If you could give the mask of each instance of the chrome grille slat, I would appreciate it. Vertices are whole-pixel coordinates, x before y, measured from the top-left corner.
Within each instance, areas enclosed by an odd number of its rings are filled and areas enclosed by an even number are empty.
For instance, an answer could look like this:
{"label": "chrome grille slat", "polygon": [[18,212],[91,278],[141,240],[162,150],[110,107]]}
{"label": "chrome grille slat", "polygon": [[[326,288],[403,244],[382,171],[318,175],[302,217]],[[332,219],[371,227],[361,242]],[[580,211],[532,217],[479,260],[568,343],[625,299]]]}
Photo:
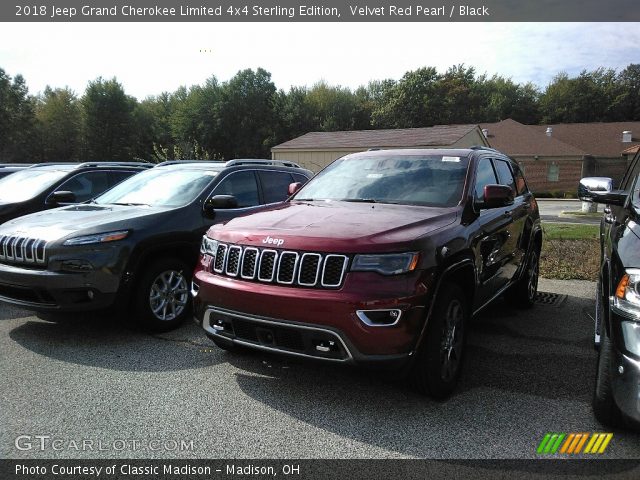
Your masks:
{"label": "chrome grille slat", "polygon": [[240,262],[242,254],[242,248],[238,246],[229,246],[227,253],[227,258],[225,264],[225,270],[227,275],[234,277],[238,275],[240,268]]}
{"label": "chrome grille slat", "polygon": [[323,254],[311,252],[302,252],[251,247],[245,247],[238,245],[219,243],[211,269],[213,273],[265,283],[275,283],[302,287],[319,288],[339,288],[343,283],[349,262],[349,256],[338,254]]}
{"label": "chrome grille slat", "polygon": [[43,240],[13,235],[0,235],[0,261],[13,264],[46,264],[46,247],[47,243]]}
{"label": "chrome grille slat", "polygon": [[278,265],[276,279],[277,283],[286,284],[293,284],[295,280],[296,267],[297,267],[299,256],[298,252],[285,251],[281,253]]}
{"label": "chrome grille slat", "polygon": [[278,257],[278,252],[274,250],[264,250],[261,252],[258,270],[258,280],[266,282],[272,282],[274,279],[276,271],[276,264]]}
{"label": "chrome grille slat", "polygon": [[242,256],[241,273],[241,277],[244,279],[254,279],[256,275],[258,264],[258,258],[260,253],[258,249],[251,247],[245,248]]}

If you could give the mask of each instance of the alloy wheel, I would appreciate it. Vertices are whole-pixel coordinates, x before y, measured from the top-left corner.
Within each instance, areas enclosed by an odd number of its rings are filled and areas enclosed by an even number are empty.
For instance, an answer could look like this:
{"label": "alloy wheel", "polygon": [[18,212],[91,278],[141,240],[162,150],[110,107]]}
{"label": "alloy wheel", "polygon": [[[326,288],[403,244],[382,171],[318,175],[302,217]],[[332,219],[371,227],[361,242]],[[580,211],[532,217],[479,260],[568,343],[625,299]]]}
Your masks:
{"label": "alloy wheel", "polygon": [[175,319],[183,313],[188,303],[188,288],[187,281],[181,272],[174,270],[168,270],[159,274],[152,283],[149,295],[149,305],[154,316],[161,321],[170,321]]}
{"label": "alloy wheel", "polygon": [[447,382],[451,381],[456,375],[460,366],[464,341],[464,314],[463,307],[459,300],[455,299],[450,302],[445,317],[443,335],[440,354],[441,356],[441,379]]}

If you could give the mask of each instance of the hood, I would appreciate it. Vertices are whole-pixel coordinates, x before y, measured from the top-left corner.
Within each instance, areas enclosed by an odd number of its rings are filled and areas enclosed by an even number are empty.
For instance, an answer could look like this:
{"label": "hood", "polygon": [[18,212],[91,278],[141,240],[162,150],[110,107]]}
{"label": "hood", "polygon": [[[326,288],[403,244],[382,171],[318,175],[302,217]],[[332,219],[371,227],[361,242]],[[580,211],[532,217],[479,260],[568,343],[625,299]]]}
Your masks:
{"label": "hood", "polygon": [[349,252],[401,251],[411,249],[420,238],[436,230],[451,224],[456,220],[458,207],[440,208],[385,204],[357,203],[334,201],[297,202],[293,201],[272,209],[232,220],[223,225],[214,225],[209,232],[210,237],[225,242],[264,247],[275,247],[283,249]]}
{"label": "hood", "polygon": [[128,221],[136,218],[150,216],[165,211],[165,209],[150,207],[136,206],[103,205],[89,204],[81,204],[42,211],[14,219],[0,225],[0,235],[15,235],[45,240],[50,242],[60,239],[77,232],[89,234],[130,228]]}

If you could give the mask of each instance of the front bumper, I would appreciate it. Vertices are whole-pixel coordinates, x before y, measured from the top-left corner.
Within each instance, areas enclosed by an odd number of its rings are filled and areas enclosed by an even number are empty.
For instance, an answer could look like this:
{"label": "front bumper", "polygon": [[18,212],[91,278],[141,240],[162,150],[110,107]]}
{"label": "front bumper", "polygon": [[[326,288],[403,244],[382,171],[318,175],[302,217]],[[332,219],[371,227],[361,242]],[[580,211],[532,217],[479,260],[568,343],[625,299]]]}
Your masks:
{"label": "front bumper", "polygon": [[2,264],[0,264],[0,301],[36,311],[49,312],[80,311],[104,309],[112,305],[116,299],[120,278],[107,270],[95,269],[89,272],[81,273],[60,272]]}
{"label": "front bumper", "polygon": [[615,357],[612,386],[613,394],[616,404],[624,415],[640,423],[640,361],[616,350],[614,357]]}
{"label": "front bumper", "polygon": [[[403,365],[411,358],[426,317],[427,281],[418,273],[394,277],[383,277],[374,273],[348,273],[341,289],[310,289],[245,281],[216,275],[200,269],[194,276],[194,312],[198,321],[208,334],[223,342],[232,343],[259,349],[346,363]],[[394,309],[401,312],[400,319],[391,325],[368,326],[357,314],[358,310],[379,310]]]}

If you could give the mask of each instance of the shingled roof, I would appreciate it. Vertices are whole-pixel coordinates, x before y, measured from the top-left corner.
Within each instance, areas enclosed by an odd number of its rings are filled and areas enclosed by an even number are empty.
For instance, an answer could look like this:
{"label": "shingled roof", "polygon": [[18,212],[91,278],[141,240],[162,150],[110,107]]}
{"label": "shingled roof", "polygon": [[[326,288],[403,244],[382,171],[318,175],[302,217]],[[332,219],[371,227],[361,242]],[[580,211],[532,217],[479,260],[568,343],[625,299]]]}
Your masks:
{"label": "shingled roof", "polygon": [[549,137],[544,133],[545,129],[541,132],[534,126],[525,125],[511,119],[507,119],[500,122],[487,124],[481,124],[482,129],[488,130],[488,139],[492,147],[512,156],[523,155],[532,156],[536,155],[543,156],[584,156],[586,152],[582,149],[564,142],[553,136]]}
{"label": "shingled roof", "polygon": [[[576,146],[585,151],[586,154],[604,157],[619,157],[625,149],[640,144],[640,122],[609,122],[607,123],[581,123],[540,125],[530,126],[544,135],[548,126],[552,128],[552,137],[568,144]],[[622,143],[622,131],[632,131],[632,142]]]}
{"label": "shingled roof", "polygon": [[352,148],[356,149],[400,147],[408,148],[413,147],[444,146],[450,146],[478,127],[475,123],[466,125],[437,125],[432,127],[420,128],[377,130],[343,131],[331,132],[311,132],[273,147],[273,150],[290,149],[321,150],[330,150],[338,148]]}

